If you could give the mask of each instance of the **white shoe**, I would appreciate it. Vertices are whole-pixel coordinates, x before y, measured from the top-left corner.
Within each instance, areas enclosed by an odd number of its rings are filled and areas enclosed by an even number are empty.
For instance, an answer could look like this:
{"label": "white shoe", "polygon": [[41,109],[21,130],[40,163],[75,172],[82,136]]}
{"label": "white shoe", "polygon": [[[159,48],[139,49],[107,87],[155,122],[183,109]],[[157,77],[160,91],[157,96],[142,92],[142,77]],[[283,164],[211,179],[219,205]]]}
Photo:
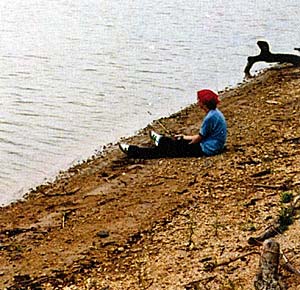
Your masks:
{"label": "white shoe", "polygon": [[163,136],[151,130],[149,133],[149,135],[151,139],[155,144],[157,146],[158,146],[160,138]]}
{"label": "white shoe", "polygon": [[119,147],[122,152],[126,154],[128,154],[129,146],[128,144],[123,143],[119,143]]}

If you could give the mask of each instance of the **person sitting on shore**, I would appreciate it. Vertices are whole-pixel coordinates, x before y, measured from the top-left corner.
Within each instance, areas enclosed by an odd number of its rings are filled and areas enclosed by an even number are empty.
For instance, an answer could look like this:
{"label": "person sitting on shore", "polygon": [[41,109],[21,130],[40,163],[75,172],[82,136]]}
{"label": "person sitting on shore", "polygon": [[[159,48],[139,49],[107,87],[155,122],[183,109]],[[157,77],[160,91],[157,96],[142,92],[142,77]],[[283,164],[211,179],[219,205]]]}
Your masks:
{"label": "person sitting on shore", "polygon": [[212,91],[207,89],[197,91],[197,103],[200,108],[205,111],[206,114],[202,123],[198,134],[194,135],[176,135],[173,137],[168,137],[157,133],[153,131],[150,131],[150,137],[154,143],[154,147],[141,147],[120,142],[119,147],[128,157],[146,159],[168,157],[191,157],[210,156],[218,154],[222,152],[226,143],[227,133],[227,126],[226,121],[221,111],[217,107],[220,101],[218,95]]}

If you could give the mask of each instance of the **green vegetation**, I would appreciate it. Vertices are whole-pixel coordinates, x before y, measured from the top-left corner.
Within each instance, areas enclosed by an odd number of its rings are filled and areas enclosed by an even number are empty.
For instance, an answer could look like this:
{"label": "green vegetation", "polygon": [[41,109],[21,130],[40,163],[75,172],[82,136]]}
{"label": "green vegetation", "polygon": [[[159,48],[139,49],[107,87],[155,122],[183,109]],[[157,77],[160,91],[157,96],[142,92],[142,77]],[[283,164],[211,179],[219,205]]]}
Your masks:
{"label": "green vegetation", "polygon": [[283,203],[287,203],[291,202],[293,198],[293,194],[290,192],[282,192],[281,195],[281,202]]}
{"label": "green vegetation", "polygon": [[290,225],[293,223],[293,209],[291,208],[285,208],[283,207],[280,212],[279,219],[279,229],[281,233],[285,231],[288,227]]}

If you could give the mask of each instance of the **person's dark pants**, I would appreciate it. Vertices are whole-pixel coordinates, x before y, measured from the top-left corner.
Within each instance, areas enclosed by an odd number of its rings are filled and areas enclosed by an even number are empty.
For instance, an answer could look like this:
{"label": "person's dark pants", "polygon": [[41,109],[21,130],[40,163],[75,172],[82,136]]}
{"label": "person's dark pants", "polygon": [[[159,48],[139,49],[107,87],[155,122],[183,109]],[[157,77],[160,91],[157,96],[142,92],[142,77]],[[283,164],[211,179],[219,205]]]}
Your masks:
{"label": "person's dark pants", "polygon": [[202,151],[199,143],[195,144],[189,144],[190,141],[182,139],[179,140],[168,137],[161,137],[158,146],[150,147],[141,147],[133,145],[130,145],[128,151],[128,156],[134,158],[141,158],[146,159],[166,157],[199,157],[205,155]]}

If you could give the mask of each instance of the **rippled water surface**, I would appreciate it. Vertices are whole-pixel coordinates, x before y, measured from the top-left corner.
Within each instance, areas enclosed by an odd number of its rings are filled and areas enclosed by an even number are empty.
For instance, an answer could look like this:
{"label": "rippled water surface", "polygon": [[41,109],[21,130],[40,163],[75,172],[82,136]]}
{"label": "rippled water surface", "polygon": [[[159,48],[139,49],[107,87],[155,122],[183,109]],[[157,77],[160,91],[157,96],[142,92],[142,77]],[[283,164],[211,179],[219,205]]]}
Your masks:
{"label": "rippled water surface", "polygon": [[265,39],[271,43],[273,51],[292,53],[294,47],[300,47],[299,20],[299,0],[271,1],[235,0],[231,1],[217,0],[76,0],[1,0],[0,5],[0,106],[0,204],[5,204],[23,195],[29,188],[53,177],[58,171],[90,156],[105,144],[116,141],[122,136],[130,135],[153,120],[170,114],[195,101],[195,90],[206,87],[219,90],[242,81],[247,56],[259,53],[255,42],[259,39]]}

